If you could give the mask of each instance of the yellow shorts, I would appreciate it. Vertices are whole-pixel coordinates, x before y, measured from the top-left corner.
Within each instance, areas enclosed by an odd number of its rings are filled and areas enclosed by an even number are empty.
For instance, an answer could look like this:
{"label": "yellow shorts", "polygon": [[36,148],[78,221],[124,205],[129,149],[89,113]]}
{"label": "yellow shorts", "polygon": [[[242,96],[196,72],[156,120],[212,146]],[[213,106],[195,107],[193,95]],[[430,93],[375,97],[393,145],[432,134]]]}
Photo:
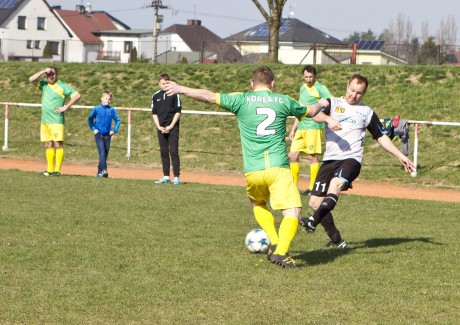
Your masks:
{"label": "yellow shorts", "polygon": [[266,203],[270,200],[271,208],[275,210],[281,210],[303,206],[302,205],[299,191],[293,180],[292,174],[290,169],[277,167],[255,172],[245,173],[246,187],[247,195],[258,204],[262,204]]}
{"label": "yellow shorts", "polygon": [[322,147],[322,143],[324,136],[324,129],[311,129],[309,130],[297,130],[291,144],[290,152],[303,152],[307,154],[323,154]]}
{"label": "yellow shorts", "polygon": [[58,141],[64,141],[64,124],[41,124],[40,127],[40,138],[41,142]]}

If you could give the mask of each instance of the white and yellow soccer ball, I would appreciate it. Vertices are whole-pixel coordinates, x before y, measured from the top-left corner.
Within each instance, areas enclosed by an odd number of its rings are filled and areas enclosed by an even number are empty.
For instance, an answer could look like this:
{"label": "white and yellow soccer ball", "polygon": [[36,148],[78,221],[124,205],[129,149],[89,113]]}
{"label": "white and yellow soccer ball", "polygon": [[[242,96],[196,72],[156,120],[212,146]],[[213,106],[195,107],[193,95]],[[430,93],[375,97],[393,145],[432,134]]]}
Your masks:
{"label": "white and yellow soccer ball", "polygon": [[260,229],[252,229],[246,236],[245,241],[245,245],[248,250],[253,253],[265,253],[268,251],[270,244],[270,240],[264,230]]}

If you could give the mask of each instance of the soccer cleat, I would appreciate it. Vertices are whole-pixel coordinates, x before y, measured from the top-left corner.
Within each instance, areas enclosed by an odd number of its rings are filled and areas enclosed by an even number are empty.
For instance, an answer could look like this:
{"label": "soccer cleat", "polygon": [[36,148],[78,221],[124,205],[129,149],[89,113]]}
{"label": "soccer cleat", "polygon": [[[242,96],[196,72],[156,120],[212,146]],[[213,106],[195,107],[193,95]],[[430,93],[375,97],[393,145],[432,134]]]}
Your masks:
{"label": "soccer cleat", "polygon": [[347,243],[343,240],[342,240],[338,243],[334,243],[331,241],[330,240],[327,244],[323,245],[323,247],[328,248],[335,247],[340,248],[342,249],[347,248]]}
{"label": "soccer cleat", "polygon": [[312,190],[308,189],[301,194],[304,196],[310,196],[311,195],[311,191]]}
{"label": "soccer cleat", "polygon": [[42,176],[43,176],[47,177],[51,175],[53,173],[47,172],[49,171],[45,171],[37,175]]}
{"label": "soccer cleat", "polygon": [[273,254],[277,247],[277,244],[273,244],[275,245],[270,245],[267,253],[267,260],[271,261],[271,258]]}
{"label": "soccer cleat", "polygon": [[297,268],[299,267],[295,264],[295,260],[287,254],[283,255],[276,254],[272,254],[270,261],[273,263],[286,268]]}
{"label": "soccer cleat", "polygon": [[174,177],[173,184],[174,185],[180,185],[181,183],[180,179],[178,178],[180,177]]}
{"label": "soccer cleat", "polygon": [[56,171],[55,172],[54,171],[52,175],[55,176],[61,176],[60,172]]}
{"label": "soccer cleat", "polygon": [[108,176],[108,172],[105,170],[104,170],[101,172],[102,176],[102,177],[107,178]]}
{"label": "soccer cleat", "polygon": [[313,233],[315,232],[316,228],[316,226],[313,226],[314,218],[311,216],[307,218],[301,218],[300,225],[304,227],[308,232]]}
{"label": "soccer cleat", "polygon": [[167,184],[171,183],[170,179],[168,178],[162,178],[159,180],[155,181],[155,184]]}

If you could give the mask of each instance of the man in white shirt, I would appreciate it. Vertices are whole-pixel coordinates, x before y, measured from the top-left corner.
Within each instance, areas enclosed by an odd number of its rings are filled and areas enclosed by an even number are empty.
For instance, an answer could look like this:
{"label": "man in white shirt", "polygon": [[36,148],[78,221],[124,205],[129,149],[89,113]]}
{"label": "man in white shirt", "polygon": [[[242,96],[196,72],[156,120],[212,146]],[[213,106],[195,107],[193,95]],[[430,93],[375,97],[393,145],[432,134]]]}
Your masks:
{"label": "man in white shirt", "polygon": [[[384,149],[397,158],[404,167],[406,172],[415,171],[415,167],[411,160],[402,153],[392,142],[375,112],[368,106],[360,101],[367,91],[368,85],[367,78],[356,73],[349,80],[345,97],[327,99],[330,104],[313,119],[318,122],[327,122],[326,133],[326,148],[323,158],[323,162],[318,173],[311,195],[309,205],[314,212],[313,216],[306,218],[302,218],[300,223],[310,232],[314,232],[320,222],[331,240],[325,245],[329,247],[336,246],[344,249],[347,245],[342,238],[339,231],[335,226],[331,212],[337,203],[340,193],[352,187],[352,183],[359,175],[363,158],[363,144],[366,128],[372,136]],[[330,119],[335,119],[340,126],[335,126]]]}

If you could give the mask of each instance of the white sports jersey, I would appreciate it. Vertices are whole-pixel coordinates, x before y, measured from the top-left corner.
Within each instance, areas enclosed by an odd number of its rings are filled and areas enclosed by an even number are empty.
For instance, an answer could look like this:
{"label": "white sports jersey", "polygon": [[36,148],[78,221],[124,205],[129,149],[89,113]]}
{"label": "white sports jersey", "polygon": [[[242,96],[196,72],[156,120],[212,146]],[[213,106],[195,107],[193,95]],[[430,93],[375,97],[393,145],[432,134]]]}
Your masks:
{"label": "white sports jersey", "polygon": [[[324,112],[340,122],[342,129],[339,131],[333,131],[328,127],[326,127],[326,148],[323,159],[324,161],[333,160],[343,160],[353,158],[362,164],[363,154],[363,144],[366,129],[373,120],[374,111],[369,107],[361,103],[354,105],[349,105],[343,97],[341,98],[330,98],[330,107],[325,108]],[[371,129],[375,130],[382,129],[377,125],[373,125]],[[376,139],[380,136],[375,134],[381,132],[371,132]]]}

